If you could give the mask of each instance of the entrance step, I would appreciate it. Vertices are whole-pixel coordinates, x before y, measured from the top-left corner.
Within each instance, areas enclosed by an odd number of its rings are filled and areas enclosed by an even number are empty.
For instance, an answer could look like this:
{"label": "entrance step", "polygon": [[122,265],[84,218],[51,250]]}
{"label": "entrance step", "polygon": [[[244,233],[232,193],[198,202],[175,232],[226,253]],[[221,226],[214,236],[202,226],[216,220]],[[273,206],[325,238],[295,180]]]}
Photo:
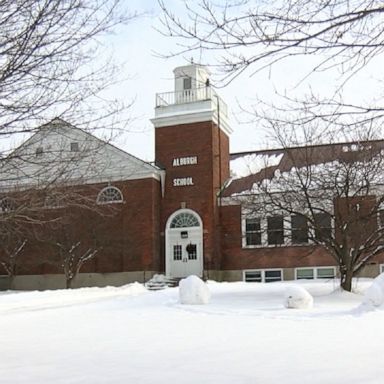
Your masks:
{"label": "entrance step", "polygon": [[149,281],[145,283],[146,288],[149,290],[153,290],[153,291],[157,290],[161,290],[170,287],[174,287],[178,286],[180,279],[177,279],[171,278],[161,274],[155,274]]}

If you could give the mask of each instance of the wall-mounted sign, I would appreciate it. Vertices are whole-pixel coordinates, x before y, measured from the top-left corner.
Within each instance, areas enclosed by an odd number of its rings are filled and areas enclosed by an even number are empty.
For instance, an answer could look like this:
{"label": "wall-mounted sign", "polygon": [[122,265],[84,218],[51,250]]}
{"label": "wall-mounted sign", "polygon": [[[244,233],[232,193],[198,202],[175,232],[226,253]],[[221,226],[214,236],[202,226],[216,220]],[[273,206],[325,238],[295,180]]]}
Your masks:
{"label": "wall-mounted sign", "polygon": [[173,179],[173,186],[177,187],[182,186],[190,186],[194,185],[192,177],[185,177],[183,178],[177,178]]}
{"label": "wall-mounted sign", "polygon": [[190,165],[194,165],[198,163],[198,159],[197,156],[190,156],[188,157],[184,157],[174,158],[172,163],[174,167],[181,166]]}

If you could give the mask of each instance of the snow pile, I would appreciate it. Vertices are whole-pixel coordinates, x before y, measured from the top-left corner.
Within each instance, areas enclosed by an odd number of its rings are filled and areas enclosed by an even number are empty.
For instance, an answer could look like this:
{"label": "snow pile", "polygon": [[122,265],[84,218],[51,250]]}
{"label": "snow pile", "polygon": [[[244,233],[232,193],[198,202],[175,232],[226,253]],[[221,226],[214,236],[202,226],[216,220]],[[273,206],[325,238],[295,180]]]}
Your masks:
{"label": "snow pile", "polygon": [[161,274],[154,274],[150,281],[157,283],[165,283],[166,281],[165,275]]}
{"label": "snow pile", "polygon": [[210,291],[207,285],[198,277],[194,275],[193,275],[181,280],[179,283],[179,300],[181,304],[208,304],[211,296]]}
{"label": "snow pile", "polygon": [[305,309],[312,308],[313,304],[313,298],[306,289],[301,286],[297,285],[292,285],[287,288],[285,292],[284,302],[285,308]]}
{"label": "snow pile", "polygon": [[379,307],[383,305],[384,303],[384,272],[377,277],[373,280],[372,285],[367,289],[363,298],[363,304],[364,304],[371,307]]}

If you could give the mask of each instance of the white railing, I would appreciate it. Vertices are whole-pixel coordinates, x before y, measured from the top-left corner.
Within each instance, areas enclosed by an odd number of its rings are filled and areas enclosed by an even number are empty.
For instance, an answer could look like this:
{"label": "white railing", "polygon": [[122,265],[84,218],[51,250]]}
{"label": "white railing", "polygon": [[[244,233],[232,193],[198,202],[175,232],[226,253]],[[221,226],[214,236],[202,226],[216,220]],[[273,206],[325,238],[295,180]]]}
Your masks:
{"label": "white railing", "polygon": [[222,113],[227,116],[227,107],[225,103],[220,99],[215,91],[210,87],[202,87],[200,88],[188,89],[180,91],[172,92],[160,93],[156,94],[156,107],[164,107],[181,104],[192,103],[200,101],[208,100],[212,101],[216,110],[218,102]]}

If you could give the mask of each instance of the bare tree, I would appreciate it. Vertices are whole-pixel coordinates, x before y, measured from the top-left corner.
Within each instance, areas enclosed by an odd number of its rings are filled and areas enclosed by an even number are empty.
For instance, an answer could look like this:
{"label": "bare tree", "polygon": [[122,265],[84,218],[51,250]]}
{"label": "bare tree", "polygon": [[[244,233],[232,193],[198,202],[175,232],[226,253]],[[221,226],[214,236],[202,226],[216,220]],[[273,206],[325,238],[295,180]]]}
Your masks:
{"label": "bare tree", "polygon": [[72,288],[73,281],[85,264],[89,262],[96,257],[103,247],[103,241],[98,236],[100,226],[104,228],[109,219],[118,214],[120,209],[112,204],[100,205],[96,203],[96,192],[90,188],[83,188],[77,192],[83,195],[83,206],[80,206],[78,198],[71,206],[70,201],[65,201],[65,205],[57,206],[45,212],[45,220],[34,226],[33,230],[34,236],[31,240],[31,245],[39,245],[41,254],[37,255],[32,255],[32,262],[38,269],[45,265],[55,273],[63,273],[66,283],[66,288]]}
{"label": "bare tree", "polygon": [[[110,126],[123,118],[123,111],[127,106],[98,96],[116,80],[117,69],[110,57],[104,60],[106,53],[102,46],[102,38],[116,26],[136,16],[130,15],[123,9],[121,0],[29,0],[17,1],[5,0],[0,3],[0,136],[23,132],[32,132],[43,123],[59,116],[84,127]],[[116,112],[122,112],[119,117]]]}
{"label": "bare tree", "polygon": [[[128,13],[121,0],[33,0],[11,1],[0,1],[0,136],[3,140],[0,150],[0,228],[12,228],[7,223],[35,223],[43,220],[45,207],[52,204],[52,199],[69,201],[73,204],[79,196],[75,190],[65,186],[84,183],[87,170],[98,164],[94,156],[107,143],[95,140],[90,144],[84,139],[73,138],[69,133],[68,125],[59,116],[87,130],[101,128],[107,130],[117,126],[124,127],[128,120],[125,113],[129,105],[108,98],[104,92],[117,80],[118,68],[103,47],[102,39],[118,25],[129,21],[138,15]],[[21,138],[12,136],[12,140],[7,140],[12,134],[35,134],[19,148],[14,149],[12,143]],[[77,204],[84,206],[84,200],[81,196]],[[72,148],[72,144],[79,147]]]}
{"label": "bare tree", "polygon": [[56,244],[58,248],[60,259],[62,263],[63,270],[66,281],[66,288],[72,288],[73,279],[77,276],[80,270],[85,263],[95,257],[99,249],[88,248],[84,250],[81,249],[81,242],[79,242],[72,244],[68,247],[68,243],[62,243],[58,242]]}
{"label": "bare tree", "polygon": [[[255,1],[239,1],[213,2],[207,0],[191,5],[185,1],[185,15],[176,15],[164,1],[159,0],[163,13],[162,32],[179,40],[179,50],[163,55],[168,56],[189,54],[196,51],[205,53],[209,64],[221,71],[224,83],[229,82],[248,69],[252,74],[265,70],[269,71],[292,59],[296,60],[298,73],[306,68],[301,64],[309,56],[311,65],[307,73],[302,73],[301,80],[319,73],[333,74],[329,84],[330,94],[320,96],[316,89],[308,88],[306,96],[296,96],[282,91],[284,107],[280,101],[273,105],[273,115],[269,109],[267,117],[259,104],[253,111],[258,117],[288,122],[299,126],[312,123],[314,119],[323,121],[325,125],[353,126],[383,118],[384,105],[380,88],[367,100],[350,97],[352,92],[347,95],[343,91],[350,80],[366,69],[371,68],[370,73],[379,84],[383,79],[380,68],[384,46],[383,40],[384,28],[383,20],[384,6],[382,1],[356,0],[291,0],[274,2],[261,0]],[[365,84],[360,84],[360,88],[364,88]]]}
{"label": "bare tree", "polygon": [[19,267],[23,262],[22,254],[27,243],[26,233],[23,237],[23,233],[14,229],[10,230],[5,231],[1,231],[0,236],[1,241],[0,244],[0,265],[3,271],[8,276],[9,280],[8,286],[12,289],[15,276],[17,276]]}
{"label": "bare tree", "polygon": [[[384,164],[384,140],[357,141],[352,143],[292,147],[290,139],[283,132],[280,136],[282,149],[278,152],[281,159],[279,165],[270,165],[267,159],[264,166],[259,173],[250,176],[254,182],[247,196],[243,193],[238,196],[249,216],[265,222],[268,239],[268,243],[277,245],[290,244],[311,246],[307,249],[311,252],[318,246],[323,247],[339,267],[342,288],[349,291],[352,287],[352,278],[377,256],[384,251],[384,224],[383,220],[384,196],[384,175],[382,171]],[[256,232],[263,230],[259,221],[254,223]]]}

